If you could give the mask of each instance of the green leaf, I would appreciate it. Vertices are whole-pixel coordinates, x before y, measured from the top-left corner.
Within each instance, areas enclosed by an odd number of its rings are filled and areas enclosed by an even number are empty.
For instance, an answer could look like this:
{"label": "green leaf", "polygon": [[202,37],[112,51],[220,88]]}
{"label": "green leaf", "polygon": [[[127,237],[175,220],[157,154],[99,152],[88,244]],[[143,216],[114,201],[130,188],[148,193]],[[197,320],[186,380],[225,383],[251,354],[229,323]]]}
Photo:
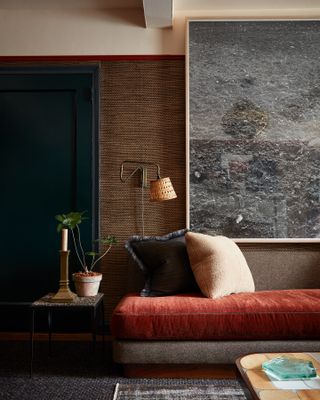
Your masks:
{"label": "green leaf", "polygon": [[98,239],[95,241],[98,242],[102,244],[113,245],[118,243],[118,241],[114,235],[108,235],[107,237]]}
{"label": "green leaf", "polygon": [[61,232],[62,228],[63,228],[63,224],[60,223],[59,225],[58,223],[57,230],[58,233]]}
{"label": "green leaf", "polygon": [[91,251],[92,252],[86,252],[85,254],[89,256],[95,257],[99,255],[99,253]]}

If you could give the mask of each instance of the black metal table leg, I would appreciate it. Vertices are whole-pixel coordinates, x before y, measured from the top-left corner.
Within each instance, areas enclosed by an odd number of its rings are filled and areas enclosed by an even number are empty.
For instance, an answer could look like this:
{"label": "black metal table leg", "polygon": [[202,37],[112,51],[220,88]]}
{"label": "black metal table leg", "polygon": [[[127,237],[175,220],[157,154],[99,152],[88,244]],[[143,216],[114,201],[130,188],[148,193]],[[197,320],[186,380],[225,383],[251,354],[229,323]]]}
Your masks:
{"label": "black metal table leg", "polygon": [[103,300],[102,298],[101,305],[101,311],[102,327],[102,334],[103,350],[103,355],[104,357],[105,347],[105,321],[104,304]]}
{"label": "black metal table leg", "polygon": [[48,316],[47,314],[48,320],[48,329],[49,347],[49,355],[52,356],[52,312],[49,308],[48,310]]}
{"label": "black metal table leg", "polygon": [[32,378],[33,372],[33,366],[34,348],[34,313],[35,313],[34,309],[31,309],[30,326],[30,378]]}
{"label": "black metal table leg", "polygon": [[93,307],[91,315],[91,322],[92,336],[93,348],[93,352],[95,355],[96,343],[96,323],[97,325],[96,316],[96,309],[97,308]]}

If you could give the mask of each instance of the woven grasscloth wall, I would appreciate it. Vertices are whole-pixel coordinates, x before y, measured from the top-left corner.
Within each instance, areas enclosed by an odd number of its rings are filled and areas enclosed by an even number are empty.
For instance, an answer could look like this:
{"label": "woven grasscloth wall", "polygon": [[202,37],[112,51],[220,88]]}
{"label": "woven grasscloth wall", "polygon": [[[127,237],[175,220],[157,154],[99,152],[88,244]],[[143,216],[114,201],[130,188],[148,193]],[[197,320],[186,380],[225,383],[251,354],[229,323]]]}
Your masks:
{"label": "woven grasscloth wall", "polygon": [[[160,235],[185,227],[185,93],[184,60],[164,60],[162,61],[116,62],[106,62],[101,64],[101,107],[100,152],[100,218],[102,235],[113,233],[119,240],[119,244],[113,248],[101,266],[103,276],[102,290],[105,294],[106,313],[108,317],[121,296],[126,292],[128,258],[123,243],[130,235],[141,234],[141,192],[138,179],[132,179],[126,183],[121,182],[119,176],[121,163],[125,160],[139,160],[159,163],[163,177],[170,176],[178,196],[175,200],[159,203],[151,203],[148,199],[148,191],[144,192],[145,202],[145,235]],[[156,178],[155,171],[151,166],[149,177]]]}

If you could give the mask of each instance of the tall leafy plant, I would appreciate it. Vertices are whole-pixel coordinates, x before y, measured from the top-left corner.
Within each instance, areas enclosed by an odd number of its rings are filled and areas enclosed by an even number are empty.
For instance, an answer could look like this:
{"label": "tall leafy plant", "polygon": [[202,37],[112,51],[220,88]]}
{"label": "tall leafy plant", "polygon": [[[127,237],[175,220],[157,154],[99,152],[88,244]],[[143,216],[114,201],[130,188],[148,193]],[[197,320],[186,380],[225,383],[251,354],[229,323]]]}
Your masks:
{"label": "tall leafy plant", "polygon": [[[103,245],[107,245],[106,250],[101,254],[94,251],[85,252],[82,245],[81,234],[79,226],[84,220],[89,219],[83,215],[87,212],[85,211],[81,212],[70,212],[67,214],[60,214],[55,216],[55,218],[58,222],[57,231],[61,232],[62,229],[66,229],[70,230],[72,236],[75,252],[81,266],[86,274],[88,274],[92,272],[95,266],[111,249],[113,245],[117,243],[117,239],[113,235],[109,235],[106,237],[98,239],[94,241]],[[86,261],[89,257],[89,263]]]}

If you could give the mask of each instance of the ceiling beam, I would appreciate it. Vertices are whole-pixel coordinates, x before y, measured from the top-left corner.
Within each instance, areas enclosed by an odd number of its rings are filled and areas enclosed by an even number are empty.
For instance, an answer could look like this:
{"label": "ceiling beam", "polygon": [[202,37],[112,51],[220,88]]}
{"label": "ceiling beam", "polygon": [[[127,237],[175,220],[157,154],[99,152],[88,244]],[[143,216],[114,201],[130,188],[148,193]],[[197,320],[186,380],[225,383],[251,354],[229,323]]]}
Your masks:
{"label": "ceiling beam", "polygon": [[147,28],[163,28],[172,27],[173,23],[173,0],[143,0],[143,7],[144,11],[145,23]]}

